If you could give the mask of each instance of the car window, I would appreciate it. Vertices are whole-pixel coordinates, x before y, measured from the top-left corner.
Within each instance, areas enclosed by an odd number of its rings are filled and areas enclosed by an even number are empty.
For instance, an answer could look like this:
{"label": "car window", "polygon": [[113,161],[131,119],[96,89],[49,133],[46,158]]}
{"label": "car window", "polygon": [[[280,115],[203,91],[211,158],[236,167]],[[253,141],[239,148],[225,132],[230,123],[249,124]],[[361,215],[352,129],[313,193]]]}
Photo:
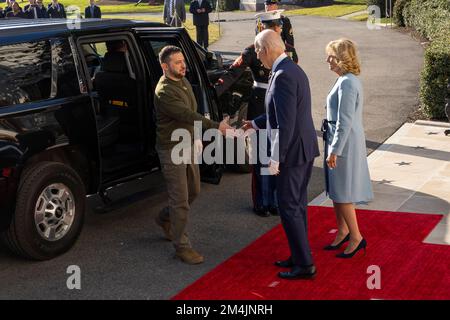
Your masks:
{"label": "car window", "polygon": [[39,42],[30,42],[11,45],[0,46],[0,105],[6,106],[11,105],[48,99],[53,94],[51,81],[52,73],[51,46],[49,41],[41,41]]}
{"label": "car window", "polygon": [[[165,46],[172,45],[180,47],[179,43],[178,42],[175,38],[171,38],[169,39],[154,39],[148,41],[151,47],[156,58],[157,60],[160,52]],[[198,81],[192,72],[191,73],[192,67],[191,68],[190,63],[187,59],[186,55],[185,54],[186,64],[186,77],[192,85],[193,84],[198,83]],[[157,65],[159,69],[160,74],[158,76],[162,75],[162,71],[159,66],[159,62]]]}
{"label": "car window", "polygon": [[126,40],[110,40],[112,41],[107,41],[87,43],[82,44],[81,47],[82,54],[91,80],[94,80],[97,73],[101,71],[109,70],[114,72],[127,73],[132,79],[136,79],[135,68],[129,52],[129,45]]}
{"label": "car window", "polygon": [[56,90],[55,94],[57,98],[76,96],[80,94],[80,83],[78,77],[70,44],[67,39],[55,39],[51,41],[53,69],[57,70],[56,71],[57,76],[56,87],[52,90]]}

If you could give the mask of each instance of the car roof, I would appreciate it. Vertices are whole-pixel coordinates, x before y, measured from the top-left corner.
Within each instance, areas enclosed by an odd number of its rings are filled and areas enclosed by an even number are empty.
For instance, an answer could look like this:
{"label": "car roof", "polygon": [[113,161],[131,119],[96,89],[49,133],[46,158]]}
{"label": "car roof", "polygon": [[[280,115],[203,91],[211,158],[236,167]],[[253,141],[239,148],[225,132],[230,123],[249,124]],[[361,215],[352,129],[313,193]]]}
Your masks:
{"label": "car roof", "polygon": [[30,41],[34,38],[46,38],[68,34],[105,30],[109,31],[126,30],[135,27],[169,27],[163,23],[118,19],[0,19],[0,44],[5,43],[16,42],[25,40]]}

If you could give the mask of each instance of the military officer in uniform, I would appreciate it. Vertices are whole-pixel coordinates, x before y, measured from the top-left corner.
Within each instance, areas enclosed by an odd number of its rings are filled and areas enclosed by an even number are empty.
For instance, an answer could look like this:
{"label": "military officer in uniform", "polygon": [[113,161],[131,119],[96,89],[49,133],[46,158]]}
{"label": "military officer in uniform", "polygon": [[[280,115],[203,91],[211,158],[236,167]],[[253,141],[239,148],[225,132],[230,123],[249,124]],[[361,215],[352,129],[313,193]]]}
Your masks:
{"label": "military officer in uniform", "polygon": [[[281,32],[281,36],[285,44],[286,48],[286,52],[291,58],[294,62],[298,63],[298,57],[294,45],[294,38],[292,25],[289,18],[283,15],[280,16],[281,23],[279,23],[282,29]],[[265,11],[268,12],[274,11],[278,11],[278,0],[265,0]],[[257,22],[257,34],[264,29],[267,29],[267,27],[264,28],[262,21],[258,19]],[[268,27],[272,29],[274,28]]]}
{"label": "military officer in uniform", "polygon": [[[264,101],[266,92],[268,86],[270,70],[265,68],[262,63],[258,60],[254,44],[246,48],[234,62],[226,74],[221,77],[216,85],[216,90],[219,96],[225,91],[240,77],[247,67],[250,68],[252,75],[254,81],[248,105],[247,120],[252,120],[260,115],[265,113]],[[258,158],[258,163],[253,166],[252,175],[252,190],[253,208],[255,213],[260,216],[265,217],[278,214],[278,206],[275,189],[276,177],[268,175],[260,175],[262,165]],[[269,28],[277,32],[281,35],[281,13],[285,10],[276,10],[271,12],[263,13],[256,15],[257,20],[261,22],[261,29]],[[287,48],[287,55],[291,49]]]}

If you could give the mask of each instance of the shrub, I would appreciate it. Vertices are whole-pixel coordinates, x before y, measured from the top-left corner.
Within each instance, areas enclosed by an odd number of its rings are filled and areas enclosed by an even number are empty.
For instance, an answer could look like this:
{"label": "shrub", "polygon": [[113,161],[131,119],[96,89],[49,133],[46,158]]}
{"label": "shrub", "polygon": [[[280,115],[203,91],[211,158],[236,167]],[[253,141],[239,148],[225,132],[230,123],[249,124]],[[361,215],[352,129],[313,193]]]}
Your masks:
{"label": "shrub", "polygon": [[445,101],[448,96],[448,91],[447,87],[450,75],[450,3],[446,0],[411,0],[405,4],[402,13],[405,25],[414,29],[422,36],[432,41],[425,52],[425,56],[424,67],[421,73],[420,94],[420,104],[429,117],[439,119],[444,117],[444,111]]}
{"label": "shrub", "polygon": [[393,11],[393,16],[394,22],[397,26],[404,27],[405,25],[403,14],[403,11],[405,7],[411,3],[411,0],[397,0],[395,3]]}
{"label": "shrub", "polygon": [[402,16],[404,24],[404,26],[412,27],[412,17],[411,6],[412,0],[411,0],[404,2],[404,6],[402,12]]}
{"label": "shrub", "polygon": [[215,6],[212,8],[215,8],[217,1],[219,1],[219,10],[222,11],[229,11],[238,10],[240,7],[240,0],[215,0],[216,1],[211,1],[211,5]]}
{"label": "shrub", "polygon": [[414,28],[421,35],[427,39],[432,40],[440,36],[449,30],[450,12],[450,3],[446,0],[412,0],[409,6],[405,7],[404,16],[405,25]]}
{"label": "shrub", "polygon": [[432,42],[425,52],[425,59],[424,68],[421,73],[420,96],[421,106],[430,118],[440,119],[445,117],[444,106],[449,94],[447,86],[448,86],[450,71],[450,48],[449,43],[450,31],[447,36],[441,37]]}

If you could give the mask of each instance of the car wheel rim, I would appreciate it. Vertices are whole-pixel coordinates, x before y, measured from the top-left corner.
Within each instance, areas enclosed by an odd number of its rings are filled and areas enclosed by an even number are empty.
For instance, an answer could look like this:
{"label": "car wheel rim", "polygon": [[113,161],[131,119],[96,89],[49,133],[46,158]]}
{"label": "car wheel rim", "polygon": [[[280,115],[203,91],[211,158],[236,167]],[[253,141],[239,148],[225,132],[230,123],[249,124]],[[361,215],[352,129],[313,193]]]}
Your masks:
{"label": "car wheel rim", "polygon": [[36,204],[34,217],[36,227],[40,235],[45,239],[49,241],[56,241],[62,239],[69,231],[75,218],[75,201],[72,193],[68,187],[61,183],[56,183],[46,187],[39,196]]}

